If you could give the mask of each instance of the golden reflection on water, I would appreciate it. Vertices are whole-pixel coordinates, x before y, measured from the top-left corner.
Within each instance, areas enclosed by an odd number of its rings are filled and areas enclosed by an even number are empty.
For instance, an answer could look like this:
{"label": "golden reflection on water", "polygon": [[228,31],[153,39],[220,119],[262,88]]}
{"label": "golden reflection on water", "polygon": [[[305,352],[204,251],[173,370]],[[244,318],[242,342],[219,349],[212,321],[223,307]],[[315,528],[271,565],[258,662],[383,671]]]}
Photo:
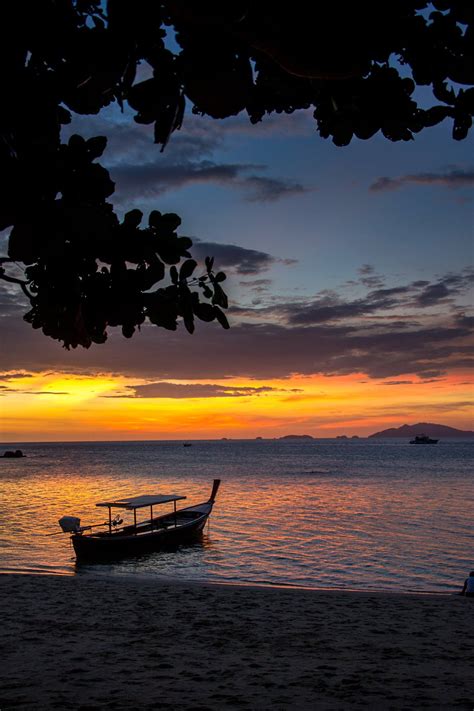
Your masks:
{"label": "golden reflection on water", "polygon": [[[97,444],[92,451],[72,446],[65,452],[44,447],[27,459],[1,463],[0,570],[75,572],[135,573],[227,581],[245,581],[329,587],[408,589],[455,589],[469,564],[471,507],[467,513],[465,478],[412,477],[343,475],[331,473],[330,468],[303,468],[298,476],[289,471],[290,459],[266,458],[267,472],[248,473],[258,457],[247,458],[244,449],[223,464],[222,453],[195,448],[196,453],[173,450],[136,448],[132,457],[125,446],[101,450]],[[160,552],[110,565],[77,567],[68,534],[61,534],[57,522],[64,514],[80,516],[82,525],[101,523],[107,519],[107,510],[96,508],[95,503],[113,498],[151,493],[174,493],[188,496],[183,506],[208,500],[213,478],[220,475],[223,480],[210,522],[201,540],[176,552]],[[125,520],[133,520],[132,512],[123,512]]]}

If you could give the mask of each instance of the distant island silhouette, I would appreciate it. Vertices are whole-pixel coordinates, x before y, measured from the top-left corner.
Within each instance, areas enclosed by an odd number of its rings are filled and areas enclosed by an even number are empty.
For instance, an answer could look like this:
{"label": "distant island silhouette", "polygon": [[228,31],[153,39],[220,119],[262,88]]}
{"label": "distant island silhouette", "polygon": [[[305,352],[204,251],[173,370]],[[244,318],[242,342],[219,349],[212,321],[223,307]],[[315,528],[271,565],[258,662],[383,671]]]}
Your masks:
{"label": "distant island silhouette", "polygon": [[4,452],[3,457],[4,458],[21,458],[27,456],[23,454],[22,450],[8,450]]}
{"label": "distant island silhouette", "polygon": [[289,434],[291,435],[286,435],[279,438],[277,439],[282,440],[311,440],[315,439],[312,436],[308,435],[303,435]]}
{"label": "distant island silhouette", "polygon": [[369,438],[385,438],[414,437],[417,435],[426,435],[430,437],[445,438],[474,438],[474,431],[465,431],[439,424],[423,422],[411,425],[405,424],[397,428],[391,428],[369,435]]}

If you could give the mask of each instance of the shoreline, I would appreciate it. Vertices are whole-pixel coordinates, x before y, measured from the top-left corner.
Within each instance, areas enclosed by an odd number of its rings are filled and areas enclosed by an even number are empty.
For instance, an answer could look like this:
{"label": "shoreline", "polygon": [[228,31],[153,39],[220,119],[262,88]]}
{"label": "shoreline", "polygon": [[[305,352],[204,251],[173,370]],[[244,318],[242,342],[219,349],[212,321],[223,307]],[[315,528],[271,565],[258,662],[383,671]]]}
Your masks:
{"label": "shoreline", "polygon": [[0,706],[4,711],[38,709],[101,710],[117,706],[150,710],[217,711],[237,708],[262,711],[362,709],[471,709],[474,672],[471,661],[473,648],[467,631],[471,628],[474,601],[457,595],[323,590],[246,586],[121,576],[8,574],[0,574],[0,591],[4,616],[0,650],[3,661],[0,673]]}
{"label": "shoreline", "polygon": [[0,576],[18,576],[72,578],[86,578],[115,580],[138,581],[142,583],[158,583],[172,586],[177,585],[208,587],[222,587],[241,588],[245,590],[261,589],[292,590],[310,593],[347,594],[361,595],[416,596],[452,597],[460,596],[460,592],[454,591],[420,590],[405,590],[372,588],[314,587],[294,584],[239,581],[209,580],[186,578],[173,578],[157,575],[148,575],[144,573],[117,573],[113,574],[89,571],[83,572],[73,571],[69,572],[20,570],[0,570]]}

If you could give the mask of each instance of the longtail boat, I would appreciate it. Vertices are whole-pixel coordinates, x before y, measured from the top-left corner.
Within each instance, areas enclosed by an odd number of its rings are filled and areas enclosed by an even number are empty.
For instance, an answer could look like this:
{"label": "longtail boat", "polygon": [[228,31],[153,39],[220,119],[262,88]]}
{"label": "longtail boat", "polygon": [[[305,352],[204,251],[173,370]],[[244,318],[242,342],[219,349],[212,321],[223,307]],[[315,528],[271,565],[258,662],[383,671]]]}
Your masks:
{"label": "longtail boat", "polygon": [[[214,480],[210,498],[205,502],[178,510],[175,503],[187,497],[174,494],[143,495],[134,497],[125,497],[110,501],[100,502],[95,506],[108,508],[108,519],[105,523],[88,526],[80,526],[80,519],[74,516],[64,516],[59,521],[62,531],[71,534],[71,540],[78,560],[114,559],[154,551],[173,546],[191,540],[201,533],[212,510],[220,483],[219,479]],[[123,525],[123,520],[118,516],[112,517],[113,508],[133,511],[134,521],[129,525]],[[163,515],[154,516],[154,506],[173,503],[173,510]],[[149,517],[145,520],[137,521],[137,510],[145,508],[149,509]],[[91,530],[106,525],[108,530],[103,531]]]}

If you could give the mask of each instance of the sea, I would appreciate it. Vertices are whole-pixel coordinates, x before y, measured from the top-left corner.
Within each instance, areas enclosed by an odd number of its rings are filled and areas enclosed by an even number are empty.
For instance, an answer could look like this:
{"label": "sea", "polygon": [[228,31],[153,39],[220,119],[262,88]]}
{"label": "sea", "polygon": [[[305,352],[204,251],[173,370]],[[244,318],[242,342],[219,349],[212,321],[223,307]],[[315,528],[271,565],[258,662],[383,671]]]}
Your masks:
{"label": "sea", "polygon": [[[357,439],[186,441],[161,441],[3,444],[2,449],[23,449],[25,459],[0,459],[0,572],[83,575],[159,577],[164,579],[310,588],[434,592],[458,592],[467,573],[474,568],[474,498],[473,475],[474,440],[447,439],[435,445],[411,445],[404,439]],[[113,563],[77,564],[68,534],[62,534],[57,521],[64,515],[79,516],[83,525],[103,523],[107,510],[95,507],[96,502],[143,494],[172,493],[187,496],[186,506],[207,500],[215,477],[222,481],[213,512],[201,539],[171,551],[155,552]]]}

